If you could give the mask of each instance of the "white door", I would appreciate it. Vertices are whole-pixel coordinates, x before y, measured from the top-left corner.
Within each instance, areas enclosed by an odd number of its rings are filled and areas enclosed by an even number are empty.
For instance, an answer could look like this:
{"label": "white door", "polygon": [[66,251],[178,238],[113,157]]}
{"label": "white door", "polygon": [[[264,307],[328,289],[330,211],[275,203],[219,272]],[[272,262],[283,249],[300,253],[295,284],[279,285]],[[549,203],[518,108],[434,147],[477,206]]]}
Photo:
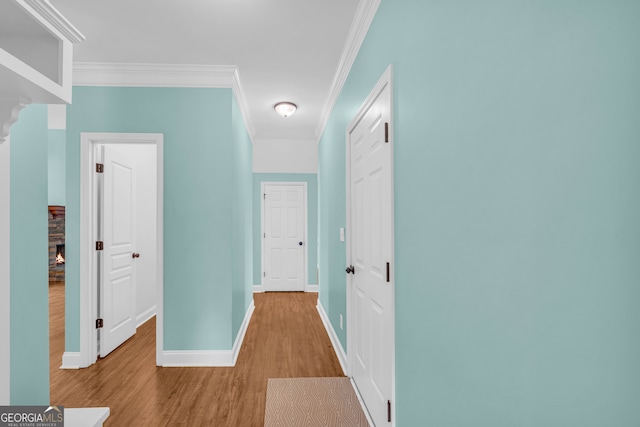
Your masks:
{"label": "white door", "polygon": [[100,356],[104,357],[133,335],[136,330],[135,277],[135,244],[134,240],[135,208],[134,163],[114,145],[104,145],[104,161],[102,219],[104,249],[102,253],[100,313],[104,323],[100,336]]}
{"label": "white door", "polygon": [[263,229],[264,250],[263,284],[266,291],[304,291],[305,285],[304,273],[306,216],[305,209],[305,193],[303,185],[287,185],[265,184],[263,195],[264,210]]}
{"label": "white door", "polygon": [[348,135],[350,167],[350,258],[354,271],[351,277],[350,301],[351,305],[352,339],[349,343],[353,379],[376,426],[387,425],[391,418],[390,410],[392,391],[394,339],[393,288],[391,269],[392,255],[392,215],[393,203],[391,190],[392,170],[391,144],[388,140],[388,124],[390,120],[390,91],[388,83],[365,111],[363,116]]}

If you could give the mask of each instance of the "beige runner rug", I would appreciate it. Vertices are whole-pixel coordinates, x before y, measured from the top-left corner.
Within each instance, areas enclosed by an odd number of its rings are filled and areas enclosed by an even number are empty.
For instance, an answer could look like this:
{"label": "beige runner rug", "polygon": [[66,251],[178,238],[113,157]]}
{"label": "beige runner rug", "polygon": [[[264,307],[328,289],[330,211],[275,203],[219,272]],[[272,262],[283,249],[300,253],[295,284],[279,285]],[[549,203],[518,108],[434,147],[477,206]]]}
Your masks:
{"label": "beige runner rug", "polygon": [[325,378],[277,378],[268,379],[266,401],[265,426],[271,427],[282,426],[325,426],[369,427],[368,423],[349,379],[345,377],[327,377]]}

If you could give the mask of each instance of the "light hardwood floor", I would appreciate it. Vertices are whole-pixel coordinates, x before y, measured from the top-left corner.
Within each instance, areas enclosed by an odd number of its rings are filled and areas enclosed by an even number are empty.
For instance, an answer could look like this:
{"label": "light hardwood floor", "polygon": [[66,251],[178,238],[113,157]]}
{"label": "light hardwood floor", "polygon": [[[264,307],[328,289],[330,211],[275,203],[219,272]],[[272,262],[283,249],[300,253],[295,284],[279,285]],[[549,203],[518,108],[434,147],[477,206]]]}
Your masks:
{"label": "light hardwood floor", "polygon": [[315,307],[317,294],[279,293],[255,294],[254,299],[256,308],[250,323],[236,366],[229,368],[159,368],[155,366],[155,318],[142,325],[132,339],[90,368],[78,370],[59,370],[64,349],[64,286],[53,284],[50,288],[50,324],[51,404],[70,407],[107,406],[111,408],[111,415],[104,426],[263,426],[267,378],[342,376],[342,371],[332,346]]}

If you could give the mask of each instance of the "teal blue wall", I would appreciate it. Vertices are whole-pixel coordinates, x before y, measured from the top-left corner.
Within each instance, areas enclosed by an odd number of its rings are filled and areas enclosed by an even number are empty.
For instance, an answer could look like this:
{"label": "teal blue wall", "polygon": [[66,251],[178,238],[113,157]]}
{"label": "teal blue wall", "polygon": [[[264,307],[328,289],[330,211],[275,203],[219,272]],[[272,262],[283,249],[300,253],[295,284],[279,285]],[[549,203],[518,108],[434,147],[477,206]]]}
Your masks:
{"label": "teal blue wall", "polygon": [[48,130],[47,138],[48,140],[48,205],[65,206],[66,174],[66,130]]}
{"label": "teal blue wall", "polygon": [[234,186],[228,184],[234,175],[232,117],[232,89],[127,88],[74,87],[74,101],[67,111],[67,226],[66,351],[79,351],[79,154],[81,132],[143,132],[164,133],[164,350],[224,350],[232,347],[232,251],[232,206]]}
{"label": "teal blue wall", "polygon": [[233,255],[232,276],[233,281],[232,302],[233,309],[232,330],[232,336],[236,337],[248,308],[253,299],[252,268],[253,270],[252,253],[252,154],[253,146],[235,98],[232,101],[233,163],[233,175],[230,182],[233,187],[232,216],[233,237],[231,246]]}
{"label": "teal blue wall", "polygon": [[307,247],[308,254],[307,273],[307,284],[312,285],[317,284],[317,227],[318,211],[317,174],[275,173],[253,173],[253,284],[258,285],[262,284],[261,247],[261,233],[262,228],[261,223],[261,208],[262,204],[261,185],[262,182],[307,182],[307,209],[308,221],[307,238],[308,242]]}
{"label": "teal blue wall", "polygon": [[344,181],[344,146],[346,126],[387,66],[394,65],[396,360],[397,421],[400,426],[640,426],[640,309],[640,220],[640,119],[640,3],[620,0],[553,1],[491,0],[483,2],[383,0],[320,142],[320,297],[337,332],[337,315],[345,309],[344,248],[335,231],[345,224]]}
{"label": "teal blue wall", "polygon": [[31,105],[21,111],[17,122],[11,127],[10,172],[10,255],[10,302],[11,308],[10,341],[10,404],[15,405],[49,405],[49,358],[48,269],[47,154],[47,106]]}

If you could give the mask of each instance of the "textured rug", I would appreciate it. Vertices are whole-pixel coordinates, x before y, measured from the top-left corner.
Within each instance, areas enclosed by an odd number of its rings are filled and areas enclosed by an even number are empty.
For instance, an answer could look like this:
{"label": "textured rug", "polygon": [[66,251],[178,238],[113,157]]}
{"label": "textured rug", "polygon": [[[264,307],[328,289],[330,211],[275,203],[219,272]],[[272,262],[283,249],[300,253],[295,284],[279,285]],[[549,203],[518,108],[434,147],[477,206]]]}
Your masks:
{"label": "textured rug", "polygon": [[269,379],[267,386],[265,421],[265,426],[271,427],[282,426],[328,426],[369,427],[368,423],[349,379],[345,377],[329,378],[286,378]]}

